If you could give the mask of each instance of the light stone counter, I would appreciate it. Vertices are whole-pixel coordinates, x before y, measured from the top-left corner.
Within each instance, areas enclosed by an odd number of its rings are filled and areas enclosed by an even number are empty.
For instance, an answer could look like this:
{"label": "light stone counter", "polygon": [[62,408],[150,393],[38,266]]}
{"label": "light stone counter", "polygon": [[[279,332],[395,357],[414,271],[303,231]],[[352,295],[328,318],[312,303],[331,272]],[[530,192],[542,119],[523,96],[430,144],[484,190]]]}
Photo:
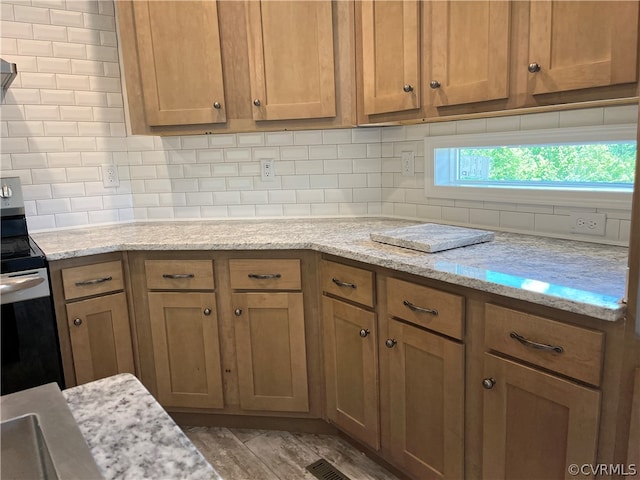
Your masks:
{"label": "light stone counter", "polygon": [[339,219],[323,219],[188,221],[140,222],[109,226],[36,233],[31,235],[50,261],[116,251],[139,250],[260,250],[309,249],[475,289],[610,321],[624,318],[625,307],[620,301],[624,295],[628,248],[497,232],[494,241],[435,253],[426,253],[374,242],[370,238],[370,233],[417,224],[409,221],[374,218],[343,218]]}
{"label": "light stone counter", "polygon": [[107,480],[179,479],[200,480],[221,480],[221,478],[181,430],[138,380],[132,374],[120,374],[62,391],[77,424],[88,445],[103,478]]}

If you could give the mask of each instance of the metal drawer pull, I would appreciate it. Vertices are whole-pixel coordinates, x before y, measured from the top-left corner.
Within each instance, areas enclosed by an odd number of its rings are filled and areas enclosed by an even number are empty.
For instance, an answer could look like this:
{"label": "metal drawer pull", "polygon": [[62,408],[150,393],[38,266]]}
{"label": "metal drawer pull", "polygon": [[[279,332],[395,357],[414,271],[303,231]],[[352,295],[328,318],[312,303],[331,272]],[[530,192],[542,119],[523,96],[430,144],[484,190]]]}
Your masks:
{"label": "metal drawer pull", "polygon": [[343,287],[348,287],[354,289],[358,288],[356,284],[340,281],[339,279],[333,278],[332,277],[332,282],[338,286]]}
{"label": "metal drawer pull", "polygon": [[510,337],[518,341],[522,344],[528,347],[541,350],[552,351],[559,354],[564,351],[563,347],[559,346],[555,346],[534,342],[529,340],[515,332],[510,332]]}
{"label": "metal drawer pull", "polygon": [[247,278],[262,280],[273,279],[277,279],[281,278],[281,274],[277,273],[273,274],[257,274],[249,273]]}
{"label": "metal drawer pull", "polygon": [[385,346],[388,348],[392,348],[397,344],[397,340],[395,339],[387,339],[385,342]]}
{"label": "metal drawer pull", "polygon": [[417,306],[406,300],[405,301],[404,299],[403,304],[411,310],[415,312],[424,313],[430,314],[436,316],[438,315],[438,310],[421,307]]}
{"label": "metal drawer pull", "polygon": [[359,332],[360,337],[364,338],[368,336],[370,334],[370,330],[368,329],[361,329]]}
{"label": "metal drawer pull", "polygon": [[193,274],[162,274],[163,278],[170,279],[184,279],[193,278],[196,276]]}
{"label": "metal drawer pull", "polygon": [[112,276],[108,276],[110,277],[106,277],[95,279],[77,282],[74,284],[77,286],[86,286],[99,284],[104,283],[113,279]]}

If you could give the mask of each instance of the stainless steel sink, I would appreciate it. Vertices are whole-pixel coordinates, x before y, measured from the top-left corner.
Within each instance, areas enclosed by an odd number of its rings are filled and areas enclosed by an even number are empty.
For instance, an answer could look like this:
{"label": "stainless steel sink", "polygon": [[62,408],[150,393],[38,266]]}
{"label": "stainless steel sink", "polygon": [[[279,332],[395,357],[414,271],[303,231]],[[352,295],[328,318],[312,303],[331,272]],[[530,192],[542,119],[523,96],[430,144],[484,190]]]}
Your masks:
{"label": "stainless steel sink", "polygon": [[5,421],[0,424],[1,452],[0,477],[10,479],[59,480],[52,460],[36,414],[29,414],[24,416]]}
{"label": "stainless steel sink", "polygon": [[101,479],[102,477],[86,443],[57,384],[53,383],[0,397],[1,438],[0,477],[4,479],[54,479],[77,480]]}

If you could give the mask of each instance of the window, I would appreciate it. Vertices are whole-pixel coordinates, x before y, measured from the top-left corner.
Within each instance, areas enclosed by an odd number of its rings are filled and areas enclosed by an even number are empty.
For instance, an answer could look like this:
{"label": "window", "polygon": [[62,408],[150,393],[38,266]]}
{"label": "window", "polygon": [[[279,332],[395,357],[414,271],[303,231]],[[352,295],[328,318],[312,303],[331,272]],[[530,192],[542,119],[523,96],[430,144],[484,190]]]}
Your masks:
{"label": "window", "polygon": [[425,138],[425,192],[428,197],[504,202],[599,207],[629,208],[632,194],[636,159],[636,125],[631,125],[606,126],[449,136]]}

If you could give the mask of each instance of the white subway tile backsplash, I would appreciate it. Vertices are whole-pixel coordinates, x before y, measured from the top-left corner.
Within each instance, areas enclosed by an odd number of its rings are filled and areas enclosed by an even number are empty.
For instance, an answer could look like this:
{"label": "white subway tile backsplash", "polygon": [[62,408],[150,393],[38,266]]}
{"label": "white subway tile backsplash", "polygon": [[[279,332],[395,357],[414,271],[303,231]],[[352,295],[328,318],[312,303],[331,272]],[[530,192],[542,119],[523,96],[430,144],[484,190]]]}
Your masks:
{"label": "white subway tile backsplash", "polygon": [[311,130],[307,131],[297,131],[293,132],[295,145],[316,145],[323,144],[322,131],[318,130]]}
{"label": "white subway tile backsplash", "polygon": [[51,73],[20,73],[21,82],[21,86],[24,88],[55,89],[56,87],[55,74]]}
{"label": "white subway tile backsplash", "polygon": [[80,152],[68,152],[51,152],[46,154],[49,167],[78,167],[82,165],[82,158]]}
{"label": "white subway tile backsplash", "polygon": [[224,151],[225,157],[225,162],[234,162],[251,161],[251,150],[247,148],[229,148]]}
{"label": "white subway tile backsplash", "polygon": [[[91,106],[106,106],[107,102],[106,100],[106,96],[104,93],[89,91],[75,91],[74,96],[76,105]],[[101,120],[95,116],[95,109],[94,112],[94,120]],[[86,76],[81,78],[87,78]],[[80,90],[76,88],[75,90]]]}
{"label": "white subway tile backsplash", "polygon": [[53,25],[37,25],[33,24],[33,38],[36,40],[43,40],[61,42],[65,42],[68,40],[67,29],[66,27]]}
{"label": "white subway tile backsplash", "polygon": [[39,121],[8,121],[6,123],[8,127],[8,134],[14,137],[25,136],[44,136],[44,129],[43,122]]}
{"label": "white subway tile backsplash", "polygon": [[3,154],[24,153],[29,152],[29,148],[28,141],[26,137],[17,137],[13,138],[9,137],[10,138],[3,138],[0,144],[1,150]]}
{"label": "white subway tile backsplash", "polygon": [[280,149],[280,158],[283,160],[304,160],[309,158],[309,148],[306,146],[281,146]]}
{"label": "white subway tile backsplash", "polygon": [[59,152],[64,150],[62,137],[29,137],[28,141],[29,147],[30,152]]}
{"label": "white subway tile backsplash", "polygon": [[54,198],[63,198],[84,197],[86,194],[84,183],[79,182],[77,183],[54,184],[51,187],[52,194]]}
{"label": "white subway tile backsplash", "polygon": [[8,21],[3,19],[0,23],[0,31],[2,32],[2,36],[7,38],[14,39],[33,39],[33,29],[31,24],[20,22]]}
{"label": "white subway tile backsplash", "polygon": [[42,184],[32,185],[27,185],[23,183],[22,188],[23,194],[25,201],[32,201],[45,199],[49,199],[53,198],[52,192],[55,185]]}
{"label": "white subway tile backsplash", "polygon": [[[198,136],[194,135],[195,136],[187,136],[181,137],[181,144],[183,148],[188,149],[207,149],[209,146],[208,141],[208,137],[203,135]],[[113,111],[118,111],[120,115],[123,115],[123,109],[113,109]],[[201,152],[197,152],[199,160]],[[113,121],[119,121],[117,120],[110,120]]]}
{"label": "white subway tile backsplash", "polygon": [[78,75],[101,75],[104,73],[103,62],[90,60],[70,59],[71,67],[71,73]]}
{"label": "white subway tile backsplash", "polygon": [[245,133],[237,134],[237,145],[241,147],[254,146],[263,146],[265,143],[264,137],[264,133],[260,132],[254,133]]}
{"label": "white subway tile backsplash", "polygon": [[46,121],[44,124],[44,134],[48,136],[71,136],[78,135],[78,126],[76,122],[67,122],[55,121],[57,122]]}
{"label": "white subway tile backsplash", "polygon": [[51,42],[47,41],[40,40],[18,39],[17,42],[18,54],[26,56],[30,55],[37,56],[52,56],[53,52],[52,46]]}
{"label": "white subway tile backsplash", "polygon": [[2,106],[2,116],[4,120],[4,111],[7,105],[37,104],[41,102],[41,91],[37,89],[20,88],[16,88],[12,85],[10,89],[5,92],[5,105]]}
{"label": "white subway tile backsplash", "polygon": [[73,26],[80,27],[84,26],[84,21],[81,13],[72,11],[68,11],[60,9],[50,9],[50,20],[52,25]]}
{"label": "white subway tile backsplash", "polygon": [[580,126],[599,125],[603,123],[604,119],[604,108],[592,108],[590,109],[571,110],[559,112],[559,127],[573,127]]}
{"label": "white subway tile backsplash", "polygon": [[324,167],[323,169],[324,173],[330,174],[335,173],[352,173],[352,164],[350,161],[340,160],[325,160],[323,163]]}
{"label": "white subway tile backsplash", "polygon": [[121,84],[119,78],[106,77],[98,76],[88,76],[91,91],[108,92],[112,93],[121,91]]}
{"label": "white subway tile backsplash", "polygon": [[53,56],[58,57],[68,58],[75,59],[87,59],[87,47],[82,44],[78,44],[63,42],[53,42],[52,46],[53,52]]}
{"label": "white subway tile backsplash", "polygon": [[604,108],[604,124],[633,124],[638,122],[638,104],[633,105],[615,106]]}
{"label": "white subway tile backsplash", "polygon": [[309,159],[318,160],[333,159],[337,158],[337,145],[313,145],[309,147]]}
{"label": "white subway tile backsplash", "polygon": [[366,144],[352,144],[350,145],[338,145],[338,158],[366,158]]}
{"label": "white subway tile backsplash", "polygon": [[89,121],[93,120],[93,112],[91,107],[85,106],[60,106],[60,119],[68,121]]}
{"label": "white subway tile backsplash", "polygon": [[94,136],[98,137],[103,136],[110,136],[110,127],[109,123],[105,122],[78,122],[78,131],[80,136]]}
{"label": "white subway tile backsplash", "polygon": [[380,128],[374,127],[363,127],[359,128],[355,128],[351,130],[352,134],[352,143],[373,143],[380,142],[381,136]]}
{"label": "white subway tile backsplash", "polygon": [[3,3],[1,4],[0,5],[0,17],[2,20],[9,21],[14,21],[13,5]]}
{"label": "white subway tile backsplash", "polygon": [[521,231],[533,231],[535,228],[535,214],[531,214],[518,212],[502,211],[500,213],[500,227],[509,229],[513,229]]}
{"label": "white subway tile backsplash", "polygon": [[64,151],[96,151],[96,142],[94,137],[63,137]]}
{"label": "white subway tile backsplash", "polygon": [[234,147],[236,146],[236,136],[229,134],[214,134],[209,136],[209,146],[213,148]]}
{"label": "white subway tile backsplash", "polygon": [[73,43],[78,43],[96,45],[101,45],[100,31],[92,29],[85,28],[67,27],[67,34],[68,42]]}
{"label": "white subway tile backsplash", "polygon": [[322,132],[323,136],[323,143],[331,145],[342,144],[346,144],[351,143],[352,139],[351,129],[335,129],[333,130],[325,130]]}
{"label": "white subway tile backsplash", "polygon": [[485,133],[487,130],[487,119],[474,119],[472,120],[464,120],[456,122],[456,134],[470,134]]}
{"label": "white subway tile backsplash", "polygon": [[11,155],[12,163],[15,168],[24,169],[48,168],[47,157],[45,153],[15,153]]}
{"label": "white subway tile backsplash", "polygon": [[31,23],[40,24],[46,24],[50,23],[49,9],[45,8],[40,8],[28,6],[20,5],[14,5],[14,19],[19,22]]}
{"label": "white subway tile backsplash", "polygon": [[283,132],[266,132],[265,137],[265,145],[270,146],[289,145],[293,145],[293,132],[287,131]]}

